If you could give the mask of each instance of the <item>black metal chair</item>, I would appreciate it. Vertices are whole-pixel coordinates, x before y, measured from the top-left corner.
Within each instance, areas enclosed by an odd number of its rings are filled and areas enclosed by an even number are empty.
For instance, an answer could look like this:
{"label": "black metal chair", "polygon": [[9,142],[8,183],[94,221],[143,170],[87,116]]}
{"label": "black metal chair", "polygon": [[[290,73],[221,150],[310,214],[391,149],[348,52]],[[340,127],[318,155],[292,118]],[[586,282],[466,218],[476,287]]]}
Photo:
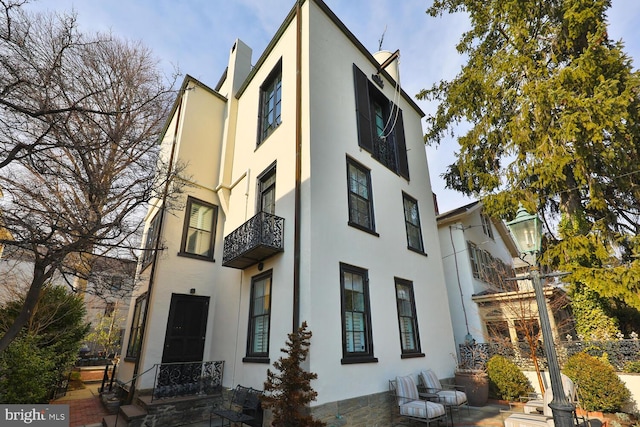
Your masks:
{"label": "black metal chair", "polygon": [[242,425],[246,424],[252,427],[262,427],[263,417],[263,413],[260,400],[260,396],[264,393],[262,391],[248,387],[239,385],[235,388],[229,409],[217,410],[212,411],[210,418],[210,427],[214,415],[223,420],[222,426],[227,425],[231,426],[231,423],[239,423]]}

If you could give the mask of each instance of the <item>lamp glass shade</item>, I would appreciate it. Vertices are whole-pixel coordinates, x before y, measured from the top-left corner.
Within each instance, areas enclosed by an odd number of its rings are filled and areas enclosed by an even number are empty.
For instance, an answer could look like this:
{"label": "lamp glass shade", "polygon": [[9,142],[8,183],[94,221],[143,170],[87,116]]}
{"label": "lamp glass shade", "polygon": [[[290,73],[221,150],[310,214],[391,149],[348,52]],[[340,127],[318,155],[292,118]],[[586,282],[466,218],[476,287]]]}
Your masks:
{"label": "lamp glass shade", "polygon": [[538,216],[533,214],[529,214],[521,205],[517,212],[515,219],[506,223],[514,239],[520,253],[531,254],[539,253],[541,248],[542,224]]}

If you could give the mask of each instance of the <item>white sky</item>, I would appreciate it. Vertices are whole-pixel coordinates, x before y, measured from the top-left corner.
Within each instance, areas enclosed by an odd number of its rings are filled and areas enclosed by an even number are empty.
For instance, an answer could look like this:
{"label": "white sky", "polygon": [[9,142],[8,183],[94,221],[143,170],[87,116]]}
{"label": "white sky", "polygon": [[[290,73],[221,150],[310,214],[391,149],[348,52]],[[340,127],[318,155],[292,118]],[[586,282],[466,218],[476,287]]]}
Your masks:
{"label": "white sky", "polygon": [[[217,83],[227,64],[229,50],[237,37],[253,48],[253,60],[256,61],[294,4],[294,0],[33,0],[30,9],[62,12],[76,11],[82,32],[109,31],[119,37],[141,41],[153,50],[163,66],[170,70],[173,65],[177,65],[182,73],[191,75],[212,87]],[[433,18],[425,13],[432,0],[324,0],[327,4],[371,53],[377,51],[381,35],[385,32],[382,48],[391,51],[400,49],[400,78],[403,89],[411,96],[440,80],[452,78],[461,67],[462,61],[454,47],[468,24],[463,15]],[[612,0],[612,7],[609,11],[609,36],[615,41],[622,39],[626,46],[625,51],[634,61],[634,69],[638,68],[640,57],[640,0]],[[470,201],[454,191],[444,189],[444,183],[440,176],[452,162],[456,144],[452,139],[438,147],[426,147],[433,191],[437,194],[441,213],[456,208]],[[435,106],[419,100],[418,104],[427,113],[434,111]]]}

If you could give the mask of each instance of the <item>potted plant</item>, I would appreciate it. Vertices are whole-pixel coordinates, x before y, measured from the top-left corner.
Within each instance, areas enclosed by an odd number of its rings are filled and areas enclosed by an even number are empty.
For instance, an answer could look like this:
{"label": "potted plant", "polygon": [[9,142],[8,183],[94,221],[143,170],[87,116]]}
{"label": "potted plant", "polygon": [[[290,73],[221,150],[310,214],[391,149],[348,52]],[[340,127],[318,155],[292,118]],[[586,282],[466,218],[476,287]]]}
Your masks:
{"label": "potted plant", "polygon": [[489,386],[489,381],[486,366],[486,357],[483,357],[481,349],[476,343],[460,346],[461,352],[457,366],[454,372],[456,385],[465,387],[468,403],[471,406],[485,406],[488,400]]}

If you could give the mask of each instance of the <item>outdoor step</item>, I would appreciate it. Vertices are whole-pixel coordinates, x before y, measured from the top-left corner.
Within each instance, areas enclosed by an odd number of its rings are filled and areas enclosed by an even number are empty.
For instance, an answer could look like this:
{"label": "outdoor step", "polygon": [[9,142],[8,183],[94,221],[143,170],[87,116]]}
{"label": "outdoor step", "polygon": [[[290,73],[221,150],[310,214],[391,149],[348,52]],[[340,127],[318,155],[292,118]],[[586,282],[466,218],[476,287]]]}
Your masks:
{"label": "outdoor step", "polygon": [[146,416],[148,414],[146,410],[141,407],[137,405],[122,405],[119,409],[124,419],[128,421]]}
{"label": "outdoor step", "polygon": [[[115,415],[110,415],[103,417],[102,424],[103,427],[128,427],[128,423],[121,415],[118,419],[118,416],[114,414]],[[117,419],[117,423],[116,425],[116,421]]]}

